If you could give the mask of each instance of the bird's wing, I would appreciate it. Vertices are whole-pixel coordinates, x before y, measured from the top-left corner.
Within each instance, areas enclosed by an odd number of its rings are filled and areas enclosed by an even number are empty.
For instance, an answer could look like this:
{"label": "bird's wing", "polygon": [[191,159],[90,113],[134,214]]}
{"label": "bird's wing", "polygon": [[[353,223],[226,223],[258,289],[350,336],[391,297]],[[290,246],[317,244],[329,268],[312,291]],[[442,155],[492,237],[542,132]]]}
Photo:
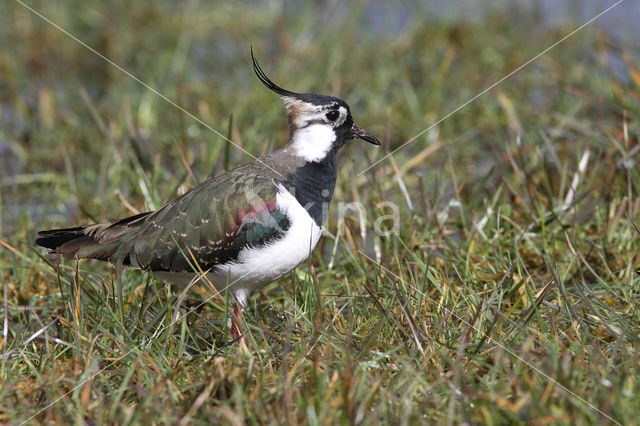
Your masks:
{"label": "bird's wing", "polygon": [[257,247],[267,244],[283,235],[290,225],[287,215],[276,206],[276,196],[279,189],[273,178],[268,176],[231,171],[203,183],[156,211],[137,220],[135,224],[136,231],[128,233],[123,239],[119,249],[110,260],[119,261],[144,269],[176,272],[193,271],[191,252],[201,268],[206,270],[227,262],[236,260],[239,252],[246,247]]}

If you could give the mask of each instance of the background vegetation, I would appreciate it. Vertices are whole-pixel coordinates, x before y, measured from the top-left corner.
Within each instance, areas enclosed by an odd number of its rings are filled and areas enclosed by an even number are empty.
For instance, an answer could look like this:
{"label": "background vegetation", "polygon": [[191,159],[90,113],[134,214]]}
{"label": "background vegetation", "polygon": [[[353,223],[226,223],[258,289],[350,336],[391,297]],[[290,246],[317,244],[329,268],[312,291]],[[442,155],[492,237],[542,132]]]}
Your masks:
{"label": "background vegetation", "polygon": [[[392,7],[380,2],[313,6],[253,3],[213,4],[202,2],[32,2],[28,5],[199,119],[193,119],[20,4],[6,1],[0,5],[0,240],[1,314],[4,331],[0,347],[0,422],[77,423],[307,423],[433,422],[636,423],[640,407],[638,234],[639,210],[640,59],[636,34],[587,27],[364,174],[358,173],[581,25],[586,19],[550,23],[541,10],[507,4],[475,15],[439,14],[432,8],[410,4]],[[59,270],[33,243],[37,229],[103,221],[158,207],[201,180],[250,158],[203,125],[202,121],[256,155],[280,148],[288,136],[281,102],[252,76],[248,47],[252,45],[270,77],[291,90],[339,95],[350,103],[356,121],[384,141],[380,151],[355,141],[341,155],[336,202],[361,201],[366,207],[365,223],[353,210],[340,222],[335,204],[326,234],[307,264],[252,298],[246,316],[248,352],[229,342],[228,298],[215,296],[202,284],[185,293],[138,271],[125,270],[119,279],[111,267],[99,262],[62,262]],[[399,234],[385,237],[373,233],[375,221],[390,212],[379,205],[387,200],[401,206]]]}

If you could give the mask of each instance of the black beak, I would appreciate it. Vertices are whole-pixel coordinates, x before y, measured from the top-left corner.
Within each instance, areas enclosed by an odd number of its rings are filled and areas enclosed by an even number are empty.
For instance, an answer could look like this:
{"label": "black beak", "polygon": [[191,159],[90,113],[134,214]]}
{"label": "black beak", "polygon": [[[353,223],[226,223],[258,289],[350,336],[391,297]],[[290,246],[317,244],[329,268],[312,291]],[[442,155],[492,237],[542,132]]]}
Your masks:
{"label": "black beak", "polygon": [[375,146],[380,146],[379,140],[374,136],[360,127],[354,122],[352,128],[351,133],[352,131],[352,137],[355,138],[361,139],[370,143]]}

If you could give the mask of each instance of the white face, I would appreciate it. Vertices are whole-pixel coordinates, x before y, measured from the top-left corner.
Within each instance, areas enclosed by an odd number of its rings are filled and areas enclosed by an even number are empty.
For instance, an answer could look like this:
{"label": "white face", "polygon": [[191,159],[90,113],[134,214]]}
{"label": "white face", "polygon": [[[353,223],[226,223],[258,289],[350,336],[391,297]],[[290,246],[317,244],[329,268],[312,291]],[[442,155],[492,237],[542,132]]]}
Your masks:
{"label": "white face", "polygon": [[341,126],[347,118],[348,114],[347,109],[337,103],[317,106],[293,98],[283,97],[288,114],[292,132],[291,139],[291,145],[299,156],[310,162],[315,162],[323,160],[332,148],[336,138],[335,129]]}

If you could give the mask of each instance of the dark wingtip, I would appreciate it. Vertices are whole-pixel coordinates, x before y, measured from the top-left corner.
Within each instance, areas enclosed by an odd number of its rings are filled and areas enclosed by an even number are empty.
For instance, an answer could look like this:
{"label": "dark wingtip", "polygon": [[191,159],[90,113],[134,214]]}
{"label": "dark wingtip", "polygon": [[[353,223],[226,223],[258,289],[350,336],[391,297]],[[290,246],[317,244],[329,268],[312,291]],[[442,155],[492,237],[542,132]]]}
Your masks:
{"label": "dark wingtip", "polygon": [[79,238],[86,235],[83,233],[84,227],[81,226],[77,227],[39,231],[35,240],[35,244],[47,248],[51,251],[54,251],[68,242]]}
{"label": "dark wingtip", "polygon": [[274,92],[283,96],[287,96],[296,97],[297,93],[289,91],[280,87],[273,82],[268,77],[264,72],[260,66],[254,55],[252,45],[251,47],[251,57],[254,71],[261,82],[268,88]]}

